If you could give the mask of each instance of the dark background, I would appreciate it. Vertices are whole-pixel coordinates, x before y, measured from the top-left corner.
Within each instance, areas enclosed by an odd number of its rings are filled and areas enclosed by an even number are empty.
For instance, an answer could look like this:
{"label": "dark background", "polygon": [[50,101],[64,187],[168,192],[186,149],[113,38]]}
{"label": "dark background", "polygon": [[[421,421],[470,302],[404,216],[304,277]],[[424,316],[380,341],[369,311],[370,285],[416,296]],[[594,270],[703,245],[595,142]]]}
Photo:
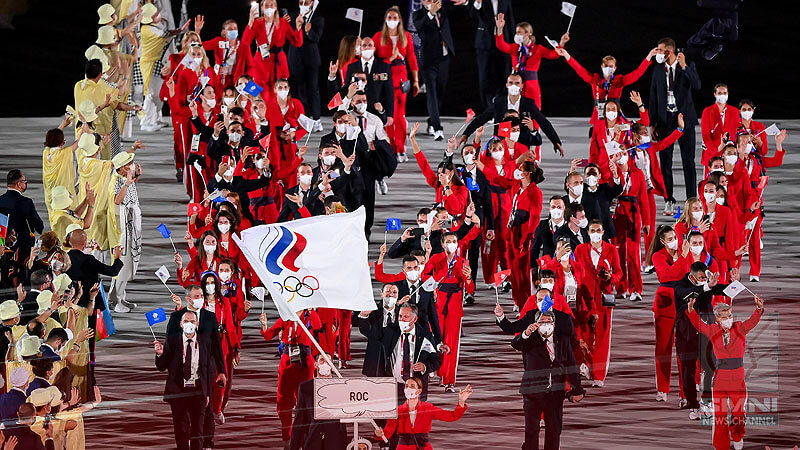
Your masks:
{"label": "dark background", "polygon": [[[84,50],[96,40],[97,7],[104,1],[18,0],[15,4],[18,13],[13,19],[14,30],[0,30],[0,76],[6,89],[1,116],[54,116],[63,113],[65,105],[73,103],[73,84],[83,77]],[[757,106],[756,118],[796,118],[798,50],[796,3],[750,1],[740,4],[740,37],[712,61],[696,61],[703,86],[694,96],[699,110],[713,101],[713,85],[723,81],[730,86],[730,103],[734,104],[744,97],[754,100]],[[578,6],[567,48],[588,70],[599,71],[600,59],[608,53],[618,57],[618,71],[626,73],[634,69],[661,37],[672,36],[680,47],[707,20],[707,13],[690,0],[654,1],[650,0],[588,1],[572,0]],[[456,55],[451,64],[450,81],[445,98],[444,115],[463,116],[466,108],[478,108],[476,60],[472,46],[475,25],[463,6],[451,15],[451,25],[456,44]],[[563,60],[542,62],[539,77],[543,93],[543,110],[547,115],[588,117],[591,107],[590,89]],[[325,31],[320,45],[323,61],[335,59],[340,37],[347,33],[358,34],[358,23],[343,19],[347,6],[365,9],[364,36],[371,36],[380,29],[385,9],[398,3],[407,19],[408,1],[321,0],[317,13],[325,17]],[[530,21],[539,42],[544,43],[544,34],[558,40],[570,19],[560,13],[560,0],[513,0],[516,21]],[[216,36],[224,19],[235,18],[242,34],[248,15],[250,0],[189,0],[189,15],[203,13],[207,21],[201,37],[205,40]],[[425,115],[425,99],[421,96],[409,100],[408,115]],[[648,96],[650,73],[633,86]],[[294,1],[281,1],[279,8],[297,9]],[[634,112],[632,104],[625,99],[623,106],[626,111]],[[327,72],[327,62],[323,62],[321,77]],[[323,112],[328,99],[323,92]]]}

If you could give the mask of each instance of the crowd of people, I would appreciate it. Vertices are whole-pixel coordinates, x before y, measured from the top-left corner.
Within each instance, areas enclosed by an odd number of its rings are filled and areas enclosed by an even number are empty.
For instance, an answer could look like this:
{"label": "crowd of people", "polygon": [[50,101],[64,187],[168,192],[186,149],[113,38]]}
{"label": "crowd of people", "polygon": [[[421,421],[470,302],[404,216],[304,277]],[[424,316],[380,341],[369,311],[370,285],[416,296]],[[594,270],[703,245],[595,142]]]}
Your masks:
{"label": "crowd of people", "polygon": [[[670,38],[661,39],[633,71],[622,74],[613,55],[602,58],[596,73],[587,69],[568,53],[569,32],[548,47],[537,42],[530,22],[515,22],[509,0],[422,0],[405,20],[399,7],[387,8],[381,29],[370,36],[343,36],[321,84],[319,40],[331,36],[315,0],[298,0],[296,11],[280,10],[276,0],[254,1],[241,36],[236,20],[226,20],[218,32],[204,31],[205,18],[165,1],[126,0],[99,7],[97,40],[85,52],[85,76],[74,85],[74,102],[58,127],[47,131],[41,167],[49,231],[26,192],[27,174],[11,169],[0,208],[8,223],[3,249],[0,287],[17,291],[1,304],[4,396],[0,397],[4,448],[84,448],[82,415],[102,400],[94,379],[94,349],[104,309],[124,314],[138,307],[126,294],[128,283],[135,279],[142,250],[142,217],[137,190],[143,172],[135,153],[148,150],[133,135],[134,121],[148,134],[172,126],[175,175],[188,197],[185,249],[175,250],[175,275],[186,295],[173,295],[165,342],[154,341],[157,369],[168,373],[163,399],[170,405],[178,449],[214,448],[215,427],[223,425],[243,342],[242,322],[251,310],[251,288],[263,285],[233,238],[249,227],[366,208],[365,237],[370,239],[376,194],[387,195],[397,164],[408,162],[407,142],[422,177],[434,192],[421,196],[414,223],[394,243],[384,243],[374,268],[381,299],[374,312],[316,308],[296,313],[321,346],[322,354],[295,321],[261,319],[263,339],[280,341],[277,408],[285,448],[345,448],[349,441],[339,424],[312,419],[307,381],[350,366],[353,328],[367,341],[362,375],[397,380],[399,416],[375,431],[375,441],[388,436],[393,449],[430,448],[431,420],[459,420],[473,388],[456,386],[462,321],[479,284],[512,296],[514,321],[496,304],[497,325],[523,357],[522,393],[525,413],[525,449],[538,449],[540,418],[545,422],[545,449],[558,449],[564,400],[581,401],[587,384],[602,389],[610,369],[613,311],[619,301],[643,302],[643,275],[655,273],[659,286],[654,299],[656,402],[668,401],[673,346],[677,348],[680,387],[678,404],[692,420],[714,415],[714,448],[743,448],[744,342],[764,311],[764,301],[755,295],[756,311],[748,321],[734,323],[726,287],[738,282],[746,259],[751,283],[761,276],[763,202],[767,169],[782,165],[786,133],[755,121],[753,100],[730,104],[728,85],[713,86],[715,101],[698,116],[692,98],[702,88],[696,67]],[[542,61],[562,59],[589,85],[594,105],[589,118],[588,156],[565,164],[563,192],[541,192],[544,134],[562,158],[565,150],[557,131],[543,113],[538,75]],[[455,47],[448,18],[457,7],[475,19],[481,111],[446,141],[440,115]],[[455,411],[444,411],[426,402],[432,374],[438,376],[439,388],[460,395]],[[407,96],[427,95],[428,122],[409,126],[405,115]],[[679,143],[686,194],[680,208],[673,187],[673,144]],[[445,153],[432,165],[419,146],[422,133],[441,143]],[[652,82],[648,95],[623,91],[652,68]],[[700,124],[702,176],[697,182],[695,127]],[[308,153],[309,134],[327,130],[313,158]],[[657,225],[657,196],[664,200],[663,214],[675,223]],[[385,258],[401,261],[401,273],[384,272]],[[322,123],[322,100],[330,97],[331,122]],[[372,448],[371,440],[359,440],[347,448]],[[729,426],[727,398],[734,400]]]}

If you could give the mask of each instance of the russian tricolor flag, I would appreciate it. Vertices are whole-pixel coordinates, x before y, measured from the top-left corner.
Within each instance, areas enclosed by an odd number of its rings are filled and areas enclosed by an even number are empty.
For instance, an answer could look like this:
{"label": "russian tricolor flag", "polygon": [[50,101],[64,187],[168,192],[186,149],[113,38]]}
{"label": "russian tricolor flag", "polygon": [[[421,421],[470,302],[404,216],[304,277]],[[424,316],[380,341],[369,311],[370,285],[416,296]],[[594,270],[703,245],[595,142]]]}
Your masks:
{"label": "russian tricolor flag", "polygon": [[8,227],[9,223],[9,216],[2,214],[0,214],[0,245],[5,244],[5,240],[7,236]]}
{"label": "russian tricolor flag", "polygon": [[96,326],[95,339],[98,342],[116,333],[116,329],[108,305],[106,295],[102,281],[100,283],[100,288],[101,300],[105,306],[101,312],[99,308],[96,308]]}

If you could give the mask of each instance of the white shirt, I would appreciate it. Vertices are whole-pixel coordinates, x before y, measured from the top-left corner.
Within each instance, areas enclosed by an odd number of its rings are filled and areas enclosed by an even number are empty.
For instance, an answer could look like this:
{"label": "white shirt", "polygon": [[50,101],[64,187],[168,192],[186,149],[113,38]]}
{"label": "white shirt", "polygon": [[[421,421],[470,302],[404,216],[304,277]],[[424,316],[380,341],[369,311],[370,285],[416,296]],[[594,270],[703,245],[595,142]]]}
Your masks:
{"label": "white shirt", "polygon": [[666,77],[667,90],[670,91],[674,88],[670,85],[669,74],[670,70],[672,70],[673,76],[677,76],[677,66],[678,62],[677,57],[674,63],[670,64],[665,62],[664,64],[666,76]]}
{"label": "white shirt", "polygon": [[417,415],[417,410],[413,410],[412,412],[410,409],[409,414],[409,418],[412,425],[412,427],[415,423],[415,422]]}
{"label": "white shirt", "polygon": [[[199,350],[197,340],[198,337],[196,333],[191,339],[192,344],[191,376],[189,380],[184,380],[184,386],[194,386],[196,381],[200,377],[198,376],[199,360]],[[182,362],[185,361],[185,357],[189,339],[184,332],[184,334],[182,334],[183,352]],[[183,368],[183,362],[181,366]]]}
{"label": "white shirt", "polygon": [[594,266],[596,270],[597,268],[602,250],[602,247],[598,252],[596,248],[592,246],[591,245],[590,251],[590,255],[592,260],[593,266]]}
{"label": "white shirt", "polygon": [[557,223],[552,219],[549,220],[549,224],[551,231],[551,232],[555,233],[555,232],[559,227],[563,225],[565,221],[562,219],[560,223]]}
{"label": "white shirt", "polygon": [[396,308],[392,308],[391,310],[387,310],[384,306],[383,311],[383,327],[386,327],[390,317],[392,321],[395,322],[397,321],[396,314]]}
{"label": "white shirt", "polygon": [[[413,283],[407,279],[405,280],[409,288],[409,294],[411,295],[411,299],[415,304],[418,303],[419,297],[419,290],[421,285],[421,281],[417,279],[417,282]],[[415,284],[418,286],[416,287],[415,288]]]}
{"label": "white shirt", "polygon": [[[392,368],[393,366],[392,374],[398,383],[404,383],[402,371],[403,359],[402,351],[403,341],[405,334],[401,330],[401,336],[398,340],[392,355],[393,361]],[[409,356],[410,365],[413,366],[415,359],[414,351],[415,349],[415,326],[408,332],[409,348],[411,353]]]}
{"label": "white shirt", "polygon": [[[361,65],[362,69],[369,69],[364,72],[368,74],[372,71],[375,61],[375,57],[373,56],[374,57],[368,60],[364,59],[366,58],[361,57],[360,62],[361,60]],[[369,67],[364,67],[367,66]]]}
{"label": "white shirt", "polygon": [[569,196],[570,203],[576,203],[581,204],[582,197],[583,193],[581,193],[581,195],[577,197],[574,197],[571,188],[569,191],[568,198]]}
{"label": "white shirt", "polygon": [[515,103],[511,103],[510,97],[507,97],[507,109],[512,109],[518,112],[519,112],[520,101],[521,101],[522,96],[520,95]]}

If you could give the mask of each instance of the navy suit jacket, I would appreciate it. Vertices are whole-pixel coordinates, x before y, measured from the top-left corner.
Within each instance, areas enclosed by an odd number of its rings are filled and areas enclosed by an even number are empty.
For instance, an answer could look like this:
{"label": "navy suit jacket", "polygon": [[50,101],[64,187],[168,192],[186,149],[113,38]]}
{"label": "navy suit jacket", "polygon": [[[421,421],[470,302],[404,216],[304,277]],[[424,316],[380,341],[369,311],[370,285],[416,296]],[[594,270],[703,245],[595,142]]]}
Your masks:
{"label": "navy suit jacket", "polygon": [[[673,89],[678,112],[683,113],[686,127],[694,127],[698,119],[692,96],[692,90],[700,90],[701,82],[693,61],[689,62],[685,70],[677,63],[675,70],[675,85]],[[651,82],[648,113],[651,125],[655,126],[661,138],[665,138],[672,130],[667,129],[669,117],[667,110],[667,74],[664,63],[655,65]]]}
{"label": "navy suit jacket", "polygon": [[[44,225],[36,210],[34,203],[31,199],[14,190],[9,190],[4,194],[0,196],[0,213],[4,214],[9,216],[9,228],[15,230],[17,237],[17,241],[14,249],[18,248],[22,249],[21,255],[27,257],[34,242],[30,235],[33,232],[42,234]],[[58,238],[63,239],[63,235]]]}

